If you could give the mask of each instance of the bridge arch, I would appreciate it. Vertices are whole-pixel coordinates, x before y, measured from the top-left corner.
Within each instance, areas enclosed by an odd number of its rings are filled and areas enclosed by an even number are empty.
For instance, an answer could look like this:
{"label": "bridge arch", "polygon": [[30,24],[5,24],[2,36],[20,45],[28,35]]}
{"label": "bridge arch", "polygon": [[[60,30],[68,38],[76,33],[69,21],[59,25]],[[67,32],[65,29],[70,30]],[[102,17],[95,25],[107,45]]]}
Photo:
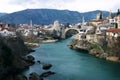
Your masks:
{"label": "bridge arch", "polygon": [[[80,33],[80,29],[77,28],[66,28],[64,32],[64,38],[66,38],[66,36],[68,31],[73,30],[77,32],[75,33],[74,34]],[[72,34],[73,34],[73,33]],[[71,35],[71,34],[70,34]]]}

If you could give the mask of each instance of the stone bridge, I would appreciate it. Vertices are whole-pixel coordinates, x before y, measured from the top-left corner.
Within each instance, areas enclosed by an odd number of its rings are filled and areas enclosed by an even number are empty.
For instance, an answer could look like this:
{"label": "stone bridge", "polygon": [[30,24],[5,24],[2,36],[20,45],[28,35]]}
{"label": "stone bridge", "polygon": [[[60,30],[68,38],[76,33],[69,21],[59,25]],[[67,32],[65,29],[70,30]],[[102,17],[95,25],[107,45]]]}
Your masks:
{"label": "stone bridge", "polygon": [[73,27],[71,28],[67,28],[62,31],[62,38],[65,39],[66,37],[66,33],[70,30],[74,30],[78,32],[79,33],[80,33],[80,29],[79,28],[75,28]]}

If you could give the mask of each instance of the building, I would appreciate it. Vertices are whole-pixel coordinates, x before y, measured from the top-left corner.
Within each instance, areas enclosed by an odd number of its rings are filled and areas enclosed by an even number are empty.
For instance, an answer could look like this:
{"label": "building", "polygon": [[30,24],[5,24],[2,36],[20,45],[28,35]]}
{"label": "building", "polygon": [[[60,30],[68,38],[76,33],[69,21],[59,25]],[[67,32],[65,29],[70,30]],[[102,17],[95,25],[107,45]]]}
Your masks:
{"label": "building", "polygon": [[120,12],[118,8],[118,12],[116,14],[114,13],[115,14],[110,13],[107,19],[109,19],[109,23],[112,24],[114,24],[114,28],[120,28]]}
{"label": "building", "polygon": [[116,38],[120,36],[120,28],[111,28],[107,30],[106,33],[107,38]]}
{"label": "building", "polygon": [[108,19],[103,19],[102,12],[101,12],[96,15],[96,19],[95,20],[91,20],[89,23],[89,25],[96,26],[98,26],[100,24],[104,24],[108,23]]}
{"label": "building", "polygon": [[103,17],[102,12],[98,13],[96,16],[96,20],[100,20],[104,18]]}
{"label": "building", "polygon": [[59,21],[54,21],[53,30],[60,31],[60,26]]}
{"label": "building", "polygon": [[16,36],[15,29],[16,28],[8,27],[8,24],[0,24],[3,26],[0,26],[0,35],[5,37],[8,36]]}

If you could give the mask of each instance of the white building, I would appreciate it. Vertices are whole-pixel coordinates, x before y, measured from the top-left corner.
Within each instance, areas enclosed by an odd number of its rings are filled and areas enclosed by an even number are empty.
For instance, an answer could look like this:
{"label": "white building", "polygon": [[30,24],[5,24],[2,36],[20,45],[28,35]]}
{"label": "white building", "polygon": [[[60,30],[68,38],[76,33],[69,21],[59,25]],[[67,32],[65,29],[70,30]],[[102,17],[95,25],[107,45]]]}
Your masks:
{"label": "white building", "polygon": [[26,36],[30,36],[31,34],[31,30],[29,29],[25,29],[23,35]]}
{"label": "white building", "polygon": [[16,36],[15,32],[11,31],[7,29],[4,29],[0,31],[1,36],[5,36],[3,37],[8,36]]}
{"label": "white building", "polygon": [[110,28],[112,29],[108,29],[106,33],[106,36],[110,38],[116,38],[120,36],[120,29],[118,28]]}

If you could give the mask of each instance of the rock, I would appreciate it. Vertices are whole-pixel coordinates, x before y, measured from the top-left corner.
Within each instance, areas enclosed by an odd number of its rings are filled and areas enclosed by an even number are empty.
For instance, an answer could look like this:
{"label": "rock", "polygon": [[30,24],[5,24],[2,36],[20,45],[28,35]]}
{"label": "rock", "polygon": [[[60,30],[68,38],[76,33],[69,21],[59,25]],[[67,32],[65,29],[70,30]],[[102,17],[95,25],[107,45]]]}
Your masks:
{"label": "rock", "polygon": [[104,59],[109,56],[108,55],[107,53],[103,53],[98,57],[100,58],[104,58]]}
{"label": "rock", "polygon": [[41,62],[38,60],[37,62],[40,64]]}
{"label": "rock", "polygon": [[43,80],[43,78],[42,77],[38,77],[40,76],[36,73],[34,72],[30,74],[29,79],[30,80]]}
{"label": "rock", "polygon": [[40,75],[40,77],[47,77],[51,75],[55,74],[55,72],[47,71],[49,72],[45,72]]}
{"label": "rock", "polygon": [[22,75],[17,75],[15,79],[16,80],[27,80],[27,77]]}
{"label": "rock", "polygon": [[47,70],[51,68],[53,66],[50,64],[44,64],[42,68],[45,70]]}
{"label": "rock", "polygon": [[32,65],[36,62],[34,61],[35,59],[32,55],[28,55],[25,60],[31,65]]}
{"label": "rock", "polygon": [[28,60],[33,61],[36,59],[31,55],[28,55],[27,58]]}
{"label": "rock", "polygon": [[45,80],[41,77],[39,77],[39,80]]}
{"label": "rock", "polygon": [[29,54],[31,52],[35,52],[35,50],[31,49],[29,49]]}
{"label": "rock", "polygon": [[108,56],[110,57],[106,57],[106,60],[115,61],[113,62],[118,62],[119,61],[119,57],[113,56]]}
{"label": "rock", "polygon": [[21,59],[28,65],[25,67],[28,67],[34,64],[36,62],[34,60],[36,59],[31,55],[27,55],[29,56],[22,56]]}

